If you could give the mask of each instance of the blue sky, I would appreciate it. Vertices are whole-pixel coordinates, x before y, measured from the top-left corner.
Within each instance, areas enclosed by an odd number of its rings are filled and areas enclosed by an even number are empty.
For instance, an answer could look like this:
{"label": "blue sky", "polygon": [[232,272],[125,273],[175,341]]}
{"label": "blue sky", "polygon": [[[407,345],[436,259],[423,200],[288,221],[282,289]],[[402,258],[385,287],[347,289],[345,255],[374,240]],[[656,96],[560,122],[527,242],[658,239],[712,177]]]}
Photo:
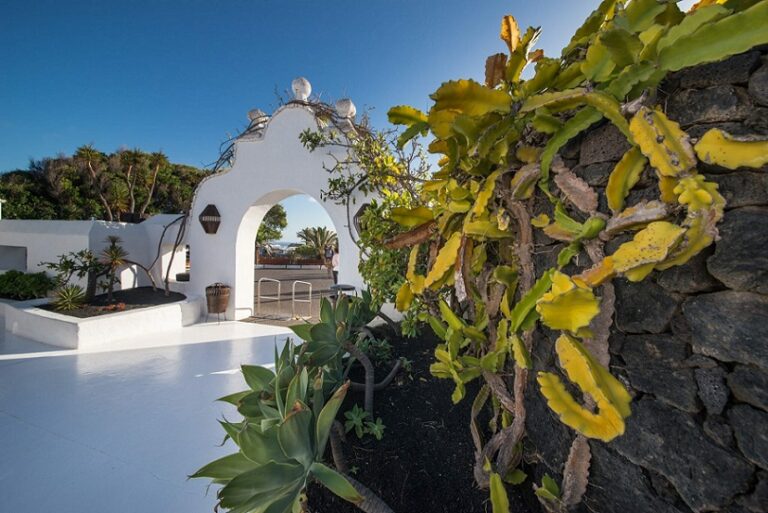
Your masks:
{"label": "blue sky", "polygon": [[[325,101],[350,96],[361,111],[367,108],[376,127],[385,128],[387,108],[403,103],[426,109],[429,95],[446,79],[482,78],[485,56],[505,49],[497,34],[502,15],[514,14],[522,28],[532,24],[545,29],[537,47],[554,56],[598,2],[594,0],[322,0],[187,0],[183,1],[83,0],[3,0],[0,4],[0,171],[26,167],[29,160],[71,151],[87,142],[104,151],[133,146],[149,151],[163,150],[173,161],[204,167],[216,159],[221,140],[245,126],[247,110],[257,107],[269,112],[277,106],[276,92],[288,91],[293,77],[306,76]],[[290,226],[283,237],[291,241],[296,229],[316,222],[319,207],[299,198],[288,200]]]}

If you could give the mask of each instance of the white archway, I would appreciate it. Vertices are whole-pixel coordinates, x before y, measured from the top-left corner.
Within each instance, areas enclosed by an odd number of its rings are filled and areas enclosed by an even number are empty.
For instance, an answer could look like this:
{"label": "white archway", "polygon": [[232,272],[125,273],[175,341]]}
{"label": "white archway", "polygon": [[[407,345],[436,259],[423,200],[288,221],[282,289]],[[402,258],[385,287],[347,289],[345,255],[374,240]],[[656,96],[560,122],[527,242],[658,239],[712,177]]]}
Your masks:
{"label": "white archway", "polygon": [[[188,240],[191,258],[190,279],[190,293],[203,296],[207,285],[220,282],[233,287],[226,318],[241,319],[253,315],[254,247],[253,242],[259,225],[270,208],[284,199],[297,194],[305,194],[317,200],[325,209],[337,229],[341,259],[339,282],[353,285],[359,289],[363,287],[363,281],[358,271],[359,251],[350,234],[354,229],[351,216],[365,200],[360,192],[350,207],[321,200],[321,191],[327,188],[329,175],[325,168],[333,165],[334,160],[331,156],[335,151],[340,159],[344,150],[339,148],[324,148],[311,152],[300,143],[299,136],[305,129],[316,130],[321,128],[311,108],[301,103],[290,103],[277,111],[258,132],[242,137],[235,142],[234,163],[231,168],[206,178],[197,188],[190,213]],[[215,205],[220,214],[221,221],[216,234],[206,234],[199,220],[200,214],[207,205]]]}

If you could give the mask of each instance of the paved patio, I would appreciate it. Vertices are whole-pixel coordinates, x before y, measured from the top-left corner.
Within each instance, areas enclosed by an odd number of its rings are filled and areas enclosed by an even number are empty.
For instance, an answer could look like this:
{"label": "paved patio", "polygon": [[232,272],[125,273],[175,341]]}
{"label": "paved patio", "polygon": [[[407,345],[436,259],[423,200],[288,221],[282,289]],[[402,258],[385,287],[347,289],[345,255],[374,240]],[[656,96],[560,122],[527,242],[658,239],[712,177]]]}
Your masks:
{"label": "paved patio", "polygon": [[[215,503],[215,491],[206,492],[206,480],[186,480],[186,476],[207,462],[232,452],[232,445],[217,447],[224,434],[215,419],[236,414],[232,408],[214,399],[245,388],[239,369],[240,364],[271,364],[275,345],[285,342],[286,328],[233,322],[192,326],[169,335],[126,340],[109,351],[86,353],[55,348],[12,337],[0,339],[0,502],[2,511],[45,512],[103,511],[113,513],[159,512],[210,513]],[[130,345],[139,345],[140,349],[125,349]]]}
{"label": "paved patio", "polygon": [[[300,322],[293,315],[305,318],[311,313],[311,319],[318,320],[321,297],[330,297],[331,291],[329,287],[333,284],[333,280],[327,269],[316,266],[300,268],[259,268],[255,269],[254,298],[254,309],[255,315],[246,321],[281,326],[286,326]],[[260,278],[268,278],[280,281],[280,301],[273,299],[262,299],[259,307],[257,298],[258,290],[258,282]],[[295,280],[312,284],[311,311],[309,302],[297,302],[292,309],[292,287]],[[263,296],[277,297],[277,283],[269,281],[263,281],[261,292]],[[307,286],[302,284],[296,284],[296,299],[303,301],[307,300],[309,290]]]}

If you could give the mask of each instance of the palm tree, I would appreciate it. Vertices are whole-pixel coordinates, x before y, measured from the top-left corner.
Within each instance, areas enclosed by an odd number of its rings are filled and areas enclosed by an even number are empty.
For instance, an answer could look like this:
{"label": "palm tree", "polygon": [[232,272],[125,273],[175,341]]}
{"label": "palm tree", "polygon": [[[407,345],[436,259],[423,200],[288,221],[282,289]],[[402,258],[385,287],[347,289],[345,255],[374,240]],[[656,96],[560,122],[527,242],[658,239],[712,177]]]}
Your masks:
{"label": "palm tree", "polygon": [[107,300],[111,303],[113,299],[114,286],[117,280],[117,272],[121,266],[127,265],[126,258],[129,254],[120,245],[122,241],[118,236],[108,236],[105,242],[109,245],[103,249],[100,258],[101,263],[105,265],[107,269],[107,288],[108,296]]}
{"label": "palm tree", "polygon": [[326,246],[336,246],[338,241],[336,232],[325,227],[309,227],[303,229],[297,233],[297,237],[307,246],[313,249],[317,256],[320,258],[324,258],[324,250]]}

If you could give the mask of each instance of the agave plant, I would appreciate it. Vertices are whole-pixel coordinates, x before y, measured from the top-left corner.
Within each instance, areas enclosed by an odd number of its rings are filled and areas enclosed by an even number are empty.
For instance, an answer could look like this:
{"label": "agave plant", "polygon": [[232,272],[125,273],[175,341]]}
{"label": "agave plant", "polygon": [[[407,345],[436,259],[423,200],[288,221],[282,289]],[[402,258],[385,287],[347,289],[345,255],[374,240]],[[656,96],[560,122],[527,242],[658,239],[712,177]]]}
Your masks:
{"label": "agave plant", "polygon": [[391,509],[362,484],[324,464],[322,460],[336,416],[349,386],[343,385],[335,390],[326,403],[323,388],[323,370],[318,367],[306,367],[299,364],[294,345],[289,341],[280,355],[276,355],[275,372],[260,366],[243,366],[242,371],[250,389],[220,399],[238,406],[238,411],[245,417],[241,423],[220,421],[229,438],[240,448],[237,452],[207,464],[190,477],[195,478],[209,478],[223,486],[218,492],[219,506],[233,513],[261,512],[266,513],[288,513],[300,511],[302,495],[310,479],[314,479],[341,497],[369,513],[391,513]]}
{"label": "agave plant", "polygon": [[369,415],[373,416],[374,391],[387,385],[399,369],[399,362],[381,383],[375,384],[375,369],[368,355],[358,347],[357,341],[369,335],[364,331],[366,325],[373,320],[378,313],[371,308],[371,295],[364,290],[362,298],[341,296],[335,306],[325,298],[321,301],[320,322],[316,324],[307,324],[291,326],[292,330],[307,343],[303,348],[305,360],[311,365],[324,366],[339,379],[343,374],[343,357],[348,353],[362,364],[365,370],[365,384],[351,384],[355,388],[363,389],[365,393],[365,409]]}
{"label": "agave plant", "polygon": [[70,311],[81,307],[85,302],[85,291],[79,285],[69,284],[61,287],[55,292],[55,296],[52,302],[53,308],[57,311]]}

